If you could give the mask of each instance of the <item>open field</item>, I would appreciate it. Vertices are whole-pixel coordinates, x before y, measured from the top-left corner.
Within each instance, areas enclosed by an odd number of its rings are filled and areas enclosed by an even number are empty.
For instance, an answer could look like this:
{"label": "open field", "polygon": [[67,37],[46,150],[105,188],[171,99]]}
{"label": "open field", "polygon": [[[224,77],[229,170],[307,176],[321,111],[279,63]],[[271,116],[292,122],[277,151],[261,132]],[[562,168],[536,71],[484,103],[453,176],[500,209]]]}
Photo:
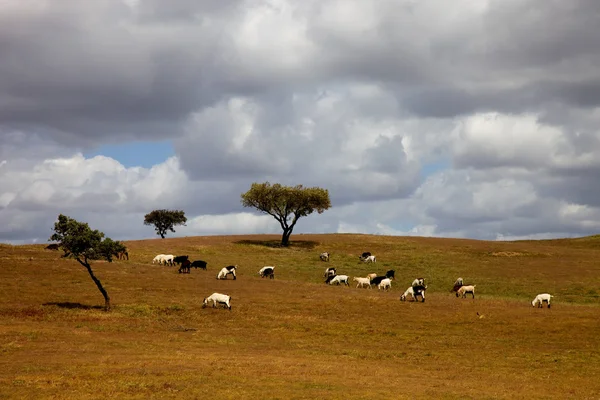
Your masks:
{"label": "open field", "polygon": [[[465,399],[600,399],[600,237],[567,240],[504,242],[360,235],[292,235],[292,248],[275,248],[279,236],[246,236],[198,237],[127,242],[131,261],[95,262],[92,267],[112,298],[113,311],[107,313],[99,309],[105,302],[84,268],[72,260],[60,259],[60,253],[44,250],[42,245],[0,247],[0,399],[172,399]],[[390,292],[323,285],[322,274],[327,265],[353,277],[395,268],[397,275]],[[157,253],[182,254],[208,261],[208,271],[193,269],[191,274],[178,274],[176,268],[150,264]],[[426,303],[400,302],[399,297],[416,276],[424,276],[429,286]],[[448,292],[457,276],[477,285],[476,299],[458,299]],[[202,299],[215,291],[231,295],[233,310],[201,308]],[[551,309],[534,309],[529,302],[542,291],[556,295]],[[217,270],[229,264],[239,264],[238,280],[216,281]],[[276,265],[274,280],[261,279],[256,272],[264,265]],[[357,255],[370,250],[379,260],[375,265],[359,263]],[[333,255],[329,263],[320,262],[318,254],[327,250]]]}

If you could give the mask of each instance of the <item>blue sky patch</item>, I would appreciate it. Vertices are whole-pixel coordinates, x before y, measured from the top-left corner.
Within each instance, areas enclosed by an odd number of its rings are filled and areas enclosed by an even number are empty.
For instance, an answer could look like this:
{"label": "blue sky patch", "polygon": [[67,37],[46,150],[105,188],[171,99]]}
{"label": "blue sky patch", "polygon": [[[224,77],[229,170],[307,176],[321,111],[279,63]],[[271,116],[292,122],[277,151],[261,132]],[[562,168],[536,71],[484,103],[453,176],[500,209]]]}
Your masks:
{"label": "blue sky patch", "polygon": [[158,142],[133,142],[115,145],[103,145],[91,152],[84,153],[85,158],[90,158],[99,155],[110,157],[118,161],[127,168],[139,166],[149,168],[164,161],[175,154],[171,141],[160,141]]}

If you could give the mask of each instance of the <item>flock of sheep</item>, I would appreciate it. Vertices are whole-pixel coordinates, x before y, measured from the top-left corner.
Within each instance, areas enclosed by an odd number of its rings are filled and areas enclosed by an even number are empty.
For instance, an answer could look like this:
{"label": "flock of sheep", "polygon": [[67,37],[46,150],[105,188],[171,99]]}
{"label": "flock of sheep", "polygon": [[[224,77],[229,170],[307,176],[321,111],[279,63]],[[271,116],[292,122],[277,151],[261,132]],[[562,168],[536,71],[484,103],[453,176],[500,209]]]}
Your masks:
{"label": "flock of sheep", "polygon": [[[179,273],[190,273],[191,267],[200,268],[206,270],[207,262],[201,260],[189,261],[189,256],[179,256],[160,254],[153,259],[152,263],[174,266],[176,264],[180,264]],[[375,273],[369,274],[365,277],[354,277],[353,281],[357,283],[356,288],[367,288],[371,289],[374,284],[380,290],[391,290],[391,282],[395,277],[395,270],[388,270],[384,276],[379,276]],[[400,301],[405,301],[410,296],[413,301],[425,301],[425,292],[427,288],[424,278],[416,278],[400,297]],[[214,293],[203,300],[202,309],[212,302],[212,307],[216,308],[218,304],[231,311],[231,297],[225,294]],[[349,275],[337,275],[336,267],[326,268],[324,276],[326,284],[344,285],[349,286]],[[471,294],[473,300],[475,296],[475,285],[465,285],[462,278],[458,278],[455,282],[451,292],[456,292],[456,296],[466,298],[466,294]],[[553,296],[547,293],[543,293],[536,296],[532,302],[533,307],[542,307],[545,302],[550,309],[550,303]],[[226,279],[230,273],[235,281],[237,279],[236,275],[237,265],[231,265],[221,269],[217,275],[217,279]],[[263,266],[258,273],[262,278],[274,279],[274,266]],[[358,257],[363,263],[376,263],[376,257],[369,252],[364,252]],[[327,262],[331,259],[328,251],[320,254],[320,259]]]}

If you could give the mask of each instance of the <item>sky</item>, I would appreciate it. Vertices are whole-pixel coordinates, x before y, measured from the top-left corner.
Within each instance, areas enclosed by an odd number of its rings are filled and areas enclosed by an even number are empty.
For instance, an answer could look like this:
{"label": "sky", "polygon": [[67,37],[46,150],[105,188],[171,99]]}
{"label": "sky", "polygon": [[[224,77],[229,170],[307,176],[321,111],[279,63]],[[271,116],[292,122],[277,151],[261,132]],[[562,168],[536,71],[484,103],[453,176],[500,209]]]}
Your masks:
{"label": "sky", "polygon": [[351,233],[470,238],[488,240],[540,239],[598,234],[600,228],[600,3],[596,0],[375,0],[93,0],[2,0],[0,10],[0,243],[46,243],[59,213],[90,224],[115,240],[157,238],[152,227],[142,225],[144,215],[155,209],[184,209],[189,222],[168,236],[281,233],[280,225],[271,217],[241,206],[240,196],[255,181],[328,188],[333,208],[300,219],[293,233]]}

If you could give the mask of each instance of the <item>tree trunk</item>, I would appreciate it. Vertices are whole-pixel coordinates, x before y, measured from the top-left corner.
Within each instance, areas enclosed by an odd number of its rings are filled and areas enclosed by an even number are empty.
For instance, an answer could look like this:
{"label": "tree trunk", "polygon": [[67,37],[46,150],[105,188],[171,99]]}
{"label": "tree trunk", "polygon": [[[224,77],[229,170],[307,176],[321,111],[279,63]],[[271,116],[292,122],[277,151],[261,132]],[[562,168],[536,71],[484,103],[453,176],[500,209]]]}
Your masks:
{"label": "tree trunk", "polygon": [[103,287],[99,279],[96,278],[93,272],[89,263],[81,261],[78,257],[77,261],[79,261],[87,270],[92,279],[100,291],[103,296],[105,300],[105,311],[110,311],[111,308],[110,299],[106,291]]}
{"label": "tree trunk", "polygon": [[160,235],[163,240],[165,237],[163,233],[161,231]]}
{"label": "tree trunk", "polygon": [[293,229],[284,229],[284,231],[282,237],[281,245],[285,247],[288,247],[289,245],[289,237],[291,236],[292,230]]}

